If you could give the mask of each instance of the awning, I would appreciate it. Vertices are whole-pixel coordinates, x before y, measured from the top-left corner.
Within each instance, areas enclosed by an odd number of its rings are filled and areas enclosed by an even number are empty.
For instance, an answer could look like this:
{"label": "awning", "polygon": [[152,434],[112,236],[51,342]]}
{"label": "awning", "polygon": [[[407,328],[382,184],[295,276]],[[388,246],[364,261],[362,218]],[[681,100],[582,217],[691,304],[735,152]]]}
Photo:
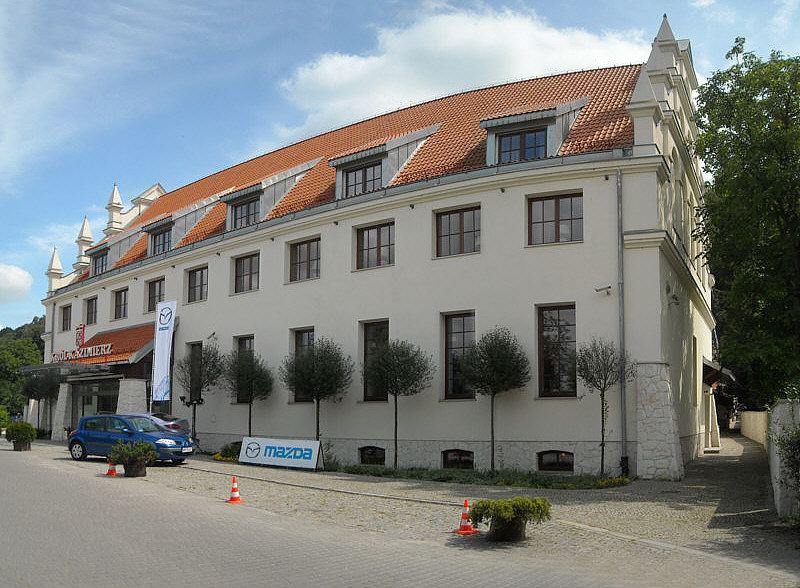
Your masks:
{"label": "awning", "polygon": [[54,353],[52,360],[56,362],[64,362],[72,364],[103,364],[107,365],[136,363],[153,350],[154,322],[144,325],[111,331],[97,333],[84,343],[83,347],[73,350],[66,350]]}
{"label": "awning", "polygon": [[734,382],[735,378],[732,372],[726,368],[724,368],[719,364],[703,357],[703,381],[706,385],[711,386],[720,381]]}

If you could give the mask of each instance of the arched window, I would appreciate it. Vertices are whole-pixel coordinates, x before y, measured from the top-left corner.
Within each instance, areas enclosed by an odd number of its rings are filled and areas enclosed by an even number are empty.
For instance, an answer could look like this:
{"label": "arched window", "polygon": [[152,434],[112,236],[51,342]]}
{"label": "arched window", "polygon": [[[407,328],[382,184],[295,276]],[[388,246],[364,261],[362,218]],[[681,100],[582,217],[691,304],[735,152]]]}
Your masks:
{"label": "arched window", "polygon": [[385,465],[385,449],[375,446],[364,446],[359,448],[360,464],[365,465]]}
{"label": "arched window", "polygon": [[549,451],[543,451],[538,453],[538,469],[541,471],[568,471],[572,472],[574,469],[574,454],[570,452],[554,450]]}
{"label": "arched window", "polygon": [[474,453],[470,451],[458,449],[450,449],[442,452],[442,464],[443,468],[468,469],[474,469]]}

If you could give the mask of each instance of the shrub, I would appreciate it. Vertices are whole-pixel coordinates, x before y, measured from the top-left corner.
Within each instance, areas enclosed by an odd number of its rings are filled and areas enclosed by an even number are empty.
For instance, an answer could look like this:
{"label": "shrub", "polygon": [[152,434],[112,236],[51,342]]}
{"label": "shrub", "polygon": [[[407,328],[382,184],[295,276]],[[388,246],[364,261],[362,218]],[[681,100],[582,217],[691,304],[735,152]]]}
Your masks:
{"label": "shrub", "polygon": [[771,440],[775,443],[779,457],[786,471],[785,472],[782,480],[785,485],[792,488],[800,494],[800,425],[787,428],[779,435],[771,435]]}
{"label": "shrub", "polygon": [[479,523],[486,520],[503,523],[509,523],[516,520],[523,520],[527,522],[541,523],[551,518],[549,500],[541,498],[530,498],[518,496],[511,499],[490,500],[486,499],[476,501],[469,510],[469,517],[473,523]]}
{"label": "shrub", "polygon": [[13,422],[15,423],[10,423],[6,429],[6,438],[8,442],[19,441],[23,442],[27,441],[29,442],[37,439],[36,429],[30,424],[26,422]]}
{"label": "shrub", "polygon": [[219,453],[221,457],[226,458],[234,458],[238,460],[240,454],[242,443],[241,441],[225,444],[221,449]]}
{"label": "shrub", "polygon": [[159,456],[154,446],[150,443],[142,440],[138,440],[131,444],[120,440],[113,446],[111,451],[108,456],[108,461],[115,464],[126,465],[136,463],[146,463],[154,461]]}
{"label": "shrub", "polygon": [[8,413],[5,406],[0,405],[0,428],[4,428],[8,425],[10,421]]}

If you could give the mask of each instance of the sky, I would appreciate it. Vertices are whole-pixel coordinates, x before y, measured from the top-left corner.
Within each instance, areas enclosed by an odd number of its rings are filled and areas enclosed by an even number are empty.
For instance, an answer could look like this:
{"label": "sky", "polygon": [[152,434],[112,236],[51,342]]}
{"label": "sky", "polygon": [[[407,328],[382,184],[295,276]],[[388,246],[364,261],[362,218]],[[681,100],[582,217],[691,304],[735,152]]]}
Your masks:
{"label": "sky", "polygon": [[55,246],[66,274],[77,256],[76,239],[85,216],[96,242],[103,238],[109,196],[117,183],[124,205],[158,182],[168,191],[277,148],[349,123],[462,90],[567,71],[645,62],[665,11],[677,39],[689,39],[700,82],[727,65],[725,55],[739,35],[747,38],[745,49],[766,58],[773,49],[788,55],[800,55],[800,37],[794,32],[800,17],[800,0],[725,1],[721,0],[630,1],[538,0],[498,2],[417,0],[338,0],[112,1],[0,0],[0,326],[17,327],[45,313],[41,302],[47,292],[46,270]]}

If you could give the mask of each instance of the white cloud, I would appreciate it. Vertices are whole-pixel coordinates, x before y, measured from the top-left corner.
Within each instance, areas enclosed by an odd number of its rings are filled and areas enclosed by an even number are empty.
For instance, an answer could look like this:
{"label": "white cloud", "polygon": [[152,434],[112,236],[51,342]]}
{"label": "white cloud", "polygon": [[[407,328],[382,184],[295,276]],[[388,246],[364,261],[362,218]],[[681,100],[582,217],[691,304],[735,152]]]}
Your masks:
{"label": "white cloud", "polygon": [[690,5],[696,8],[707,8],[715,4],[716,0],[690,0]]}
{"label": "white cloud", "polygon": [[0,304],[3,304],[25,299],[29,292],[33,283],[33,279],[32,275],[23,269],[17,266],[0,263]]}
{"label": "white cloud", "polygon": [[777,10],[771,21],[771,26],[781,32],[785,32],[789,30],[792,24],[794,15],[798,7],[798,0],[778,0],[774,3],[777,5]]}
{"label": "white cloud", "polygon": [[[304,123],[296,128],[278,127],[274,131],[282,142],[291,141],[401,107],[458,91],[502,82],[582,69],[643,62],[647,59],[650,46],[642,31],[608,31],[597,34],[574,28],[555,28],[532,12],[517,12],[510,10],[448,10],[424,15],[406,28],[378,28],[375,50],[369,54],[326,53],[297,69],[291,77],[281,83],[288,101],[307,113]],[[260,149],[273,148],[278,145],[261,145]]]}
{"label": "white cloud", "polygon": [[[58,247],[59,256],[66,271],[72,271],[67,268],[71,265],[71,258],[77,254],[77,247],[75,243],[81,228],[83,221],[69,224],[54,223],[40,230],[36,234],[28,236],[27,243],[36,250],[51,254],[54,246]],[[95,243],[104,237],[102,230],[106,225],[107,217],[95,217],[89,219],[90,230]]]}

